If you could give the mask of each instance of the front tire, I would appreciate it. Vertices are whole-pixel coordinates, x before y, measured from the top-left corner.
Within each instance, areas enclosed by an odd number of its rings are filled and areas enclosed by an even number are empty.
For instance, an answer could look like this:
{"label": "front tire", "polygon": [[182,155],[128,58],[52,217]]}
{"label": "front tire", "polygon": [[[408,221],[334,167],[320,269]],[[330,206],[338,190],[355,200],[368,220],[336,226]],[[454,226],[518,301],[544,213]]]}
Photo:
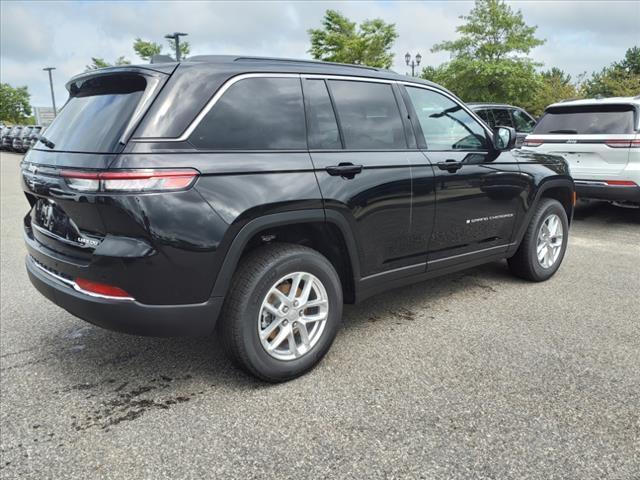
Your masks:
{"label": "front tire", "polygon": [[220,331],[225,348],[234,363],[252,375],[269,382],[281,382],[300,376],[314,367],[326,354],[335,338],[342,315],[343,298],[340,279],[332,264],[318,252],[304,246],[289,244],[274,244],[261,247],[248,254],[241,262],[233,278],[220,320]]}
{"label": "front tire", "polygon": [[553,276],[560,266],[565,255],[568,239],[569,226],[566,212],[561,203],[556,200],[544,197],[539,203],[530,222],[524,237],[515,255],[507,260],[511,271],[515,275],[528,280],[537,282],[544,281]]}

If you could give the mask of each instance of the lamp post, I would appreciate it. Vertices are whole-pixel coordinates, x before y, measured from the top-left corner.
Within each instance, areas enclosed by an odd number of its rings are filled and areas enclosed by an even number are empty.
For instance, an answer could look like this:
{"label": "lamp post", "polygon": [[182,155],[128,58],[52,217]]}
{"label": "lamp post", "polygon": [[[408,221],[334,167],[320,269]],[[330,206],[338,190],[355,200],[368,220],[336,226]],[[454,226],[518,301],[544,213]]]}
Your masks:
{"label": "lamp post", "polygon": [[178,62],[181,60],[181,56],[179,38],[181,36],[186,36],[189,34],[185,33],[179,32],[175,32],[172,34],[168,34],[163,38],[169,39],[173,39],[175,43],[176,59]]}
{"label": "lamp post", "polygon": [[406,52],[405,57],[406,65],[411,67],[411,76],[415,76],[415,67],[419,66],[421,61],[422,57],[420,53],[417,53],[415,57],[415,62],[411,57],[410,53]]}
{"label": "lamp post", "polygon": [[53,107],[54,117],[57,115],[57,111],[56,107],[54,91],[52,79],[52,70],[56,69],[54,67],[47,67],[42,69],[44,70],[42,71],[47,71],[48,73],[49,80],[51,93],[52,103]]}

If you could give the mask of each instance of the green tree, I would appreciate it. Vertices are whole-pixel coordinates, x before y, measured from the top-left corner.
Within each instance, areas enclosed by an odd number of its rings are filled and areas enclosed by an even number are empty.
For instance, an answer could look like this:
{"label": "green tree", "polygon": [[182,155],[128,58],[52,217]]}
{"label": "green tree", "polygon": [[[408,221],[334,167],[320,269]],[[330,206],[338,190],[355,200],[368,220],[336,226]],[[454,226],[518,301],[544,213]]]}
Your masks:
{"label": "green tree", "polygon": [[[182,60],[186,59],[188,54],[190,53],[190,43],[186,41],[181,40],[179,44],[180,52],[180,56]],[[176,58],[176,54],[175,41],[172,39],[168,39],[169,48],[173,53],[173,58]]]}
{"label": "green tree", "polygon": [[605,68],[599,72],[593,73],[591,77],[582,84],[582,92],[584,96],[590,97],[601,96],[605,97],[618,96],[634,96],[640,94],[640,47],[636,46],[627,50],[624,59],[619,62],[615,62],[610,66]]}
{"label": "green tree", "polygon": [[162,46],[159,44],[154,42],[142,40],[139,36],[134,40],[133,49],[139,57],[143,60],[149,61],[155,55],[160,54],[162,50]]}
{"label": "green tree", "polygon": [[359,27],[337,11],[333,10],[326,10],[322,24],[322,28],[308,30],[311,42],[311,47],[308,51],[314,59],[343,63],[367,65],[372,67],[389,68],[393,62],[393,54],[390,49],[398,36],[394,24],[388,24],[380,19],[367,20],[361,23]]}
{"label": "green tree", "polygon": [[536,26],[527,26],[519,9],[516,13],[503,0],[476,0],[475,5],[468,15],[459,17],[466,22],[456,28],[459,35],[457,39],[436,44],[432,49],[433,52],[448,51],[453,59],[439,68],[438,80],[466,101],[490,101],[524,105],[532,102],[535,93],[540,86],[540,77],[536,72],[537,64],[527,56],[532,49],[545,42],[535,37]]}
{"label": "green tree", "polygon": [[[134,42],[133,48],[137,55],[143,60],[150,61],[153,56],[161,54],[163,49],[163,45],[151,41],[147,41],[137,37]],[[186,41],[180,41],[180,48],[181,58],[185,59],[190,52],[190,44]],[[176,58],[175,43],[173,39],[167,39],[168,41],[169,48],[173,53],[173,58]]]}
{"label": "green tree", "polygon": [[0,121],[11,123],[23,123],[31,116],[30,95],[26,86],[20,87],[13,87],[7,83],[0,83]]}
{"label": "green tree", "polygon": [[116,59],[114,63],[112,64],[108,62],[102,58],[96,57],[91,58],[92,62],[85,67],[85,71],[88,71],[115,66],[129,65],[131,62],[123,56],[121,56]]}
{"label": "green tree", "polygon": [[546,107],[551,104],[563,100],[577,98],[580,96],[577,88],[570,75],[558,68],[554,67],[551,69],[540,73],[540,77],[539,88],[531,101],[523,105],[529,112],[535,116],[540,116]]}

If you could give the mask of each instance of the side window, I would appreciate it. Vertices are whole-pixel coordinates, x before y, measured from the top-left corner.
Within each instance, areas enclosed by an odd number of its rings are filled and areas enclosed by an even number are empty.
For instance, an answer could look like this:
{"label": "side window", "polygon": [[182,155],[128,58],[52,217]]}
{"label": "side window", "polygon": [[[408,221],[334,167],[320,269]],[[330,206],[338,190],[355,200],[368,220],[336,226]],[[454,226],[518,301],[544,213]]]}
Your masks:
{"label": "side window", "polygon": [[519,110],[513,110],[512,113],[515,126],[517,132],[528,133],[532,132],[536,122],[530,117],[525,113]]}
{"label": "side window", "polygon": [[338,117],[344,138],[345,148],[350,149],[406,149],[407,145],[402,121],[392,88],[390,84],[358,81],[347,81],[329,80],[328,83],[335,102]]}
{"label": "side window", "polygon": [[487,139],[485,130],[477,121],[458,104],[441,94],[431,90],[413,87],[407,87],[406,89],[411,99],[424,135],[428,150],[487,150]]}
{"label": "side window", "polygon": [[190,141],[196,148],[230,150],[269,150],[273,149],[286,150],[303,150],[307,148],[306,142],[305,121],[301,86],[299,78],[249,78],[238,81],[227,90],[204,118],[190,137]]}
{"label": "side window", "polygon": [[492,115],[490,110],[476,110],[475,112],[489,127],[493,129],[495,125],[495,122]]}
{"label": "side window", "polygon": [[509,110],[505,109],[493,109],[492,111],[495,123],[493,127],[504,126],[510,127],[514,127]]}
{"label": "side window", "polygon": [[328,92],[325,81],[321,79],[309,79],[304,81],[304,93],[307,104],[308,136],[308,144],[310,149],[342,149],[341,141],[333,107]]}

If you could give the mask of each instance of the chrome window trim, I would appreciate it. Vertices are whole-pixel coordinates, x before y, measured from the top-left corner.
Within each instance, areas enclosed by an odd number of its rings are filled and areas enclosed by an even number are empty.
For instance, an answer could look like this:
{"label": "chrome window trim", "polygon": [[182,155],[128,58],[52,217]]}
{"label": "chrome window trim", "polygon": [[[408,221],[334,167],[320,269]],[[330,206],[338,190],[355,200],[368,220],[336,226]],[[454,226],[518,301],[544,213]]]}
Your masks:
{"label": "chrome window trim", "polygon": [[240,81],[252,78],[289,78],[310,79],[340,80],[366,82],[371,83],[394,84],[403,85],[427,89],[443,95],[460,106],[475,119],[492,138],[492,132],[484,126],[482,120],[463,104],[460,104],[454,97],[443,90],[437,88],[422,84],[399,80],[385,79],[373,77],[366,77],[343,75],[300,73],[245,73],[230,78],[221,86],[180,136],[171,138],[163,137],[141,137],[131,138],[130,142],[142,143],[159,142],[159,143],[180,142],[186,141],[204,118],[231,86]]}

